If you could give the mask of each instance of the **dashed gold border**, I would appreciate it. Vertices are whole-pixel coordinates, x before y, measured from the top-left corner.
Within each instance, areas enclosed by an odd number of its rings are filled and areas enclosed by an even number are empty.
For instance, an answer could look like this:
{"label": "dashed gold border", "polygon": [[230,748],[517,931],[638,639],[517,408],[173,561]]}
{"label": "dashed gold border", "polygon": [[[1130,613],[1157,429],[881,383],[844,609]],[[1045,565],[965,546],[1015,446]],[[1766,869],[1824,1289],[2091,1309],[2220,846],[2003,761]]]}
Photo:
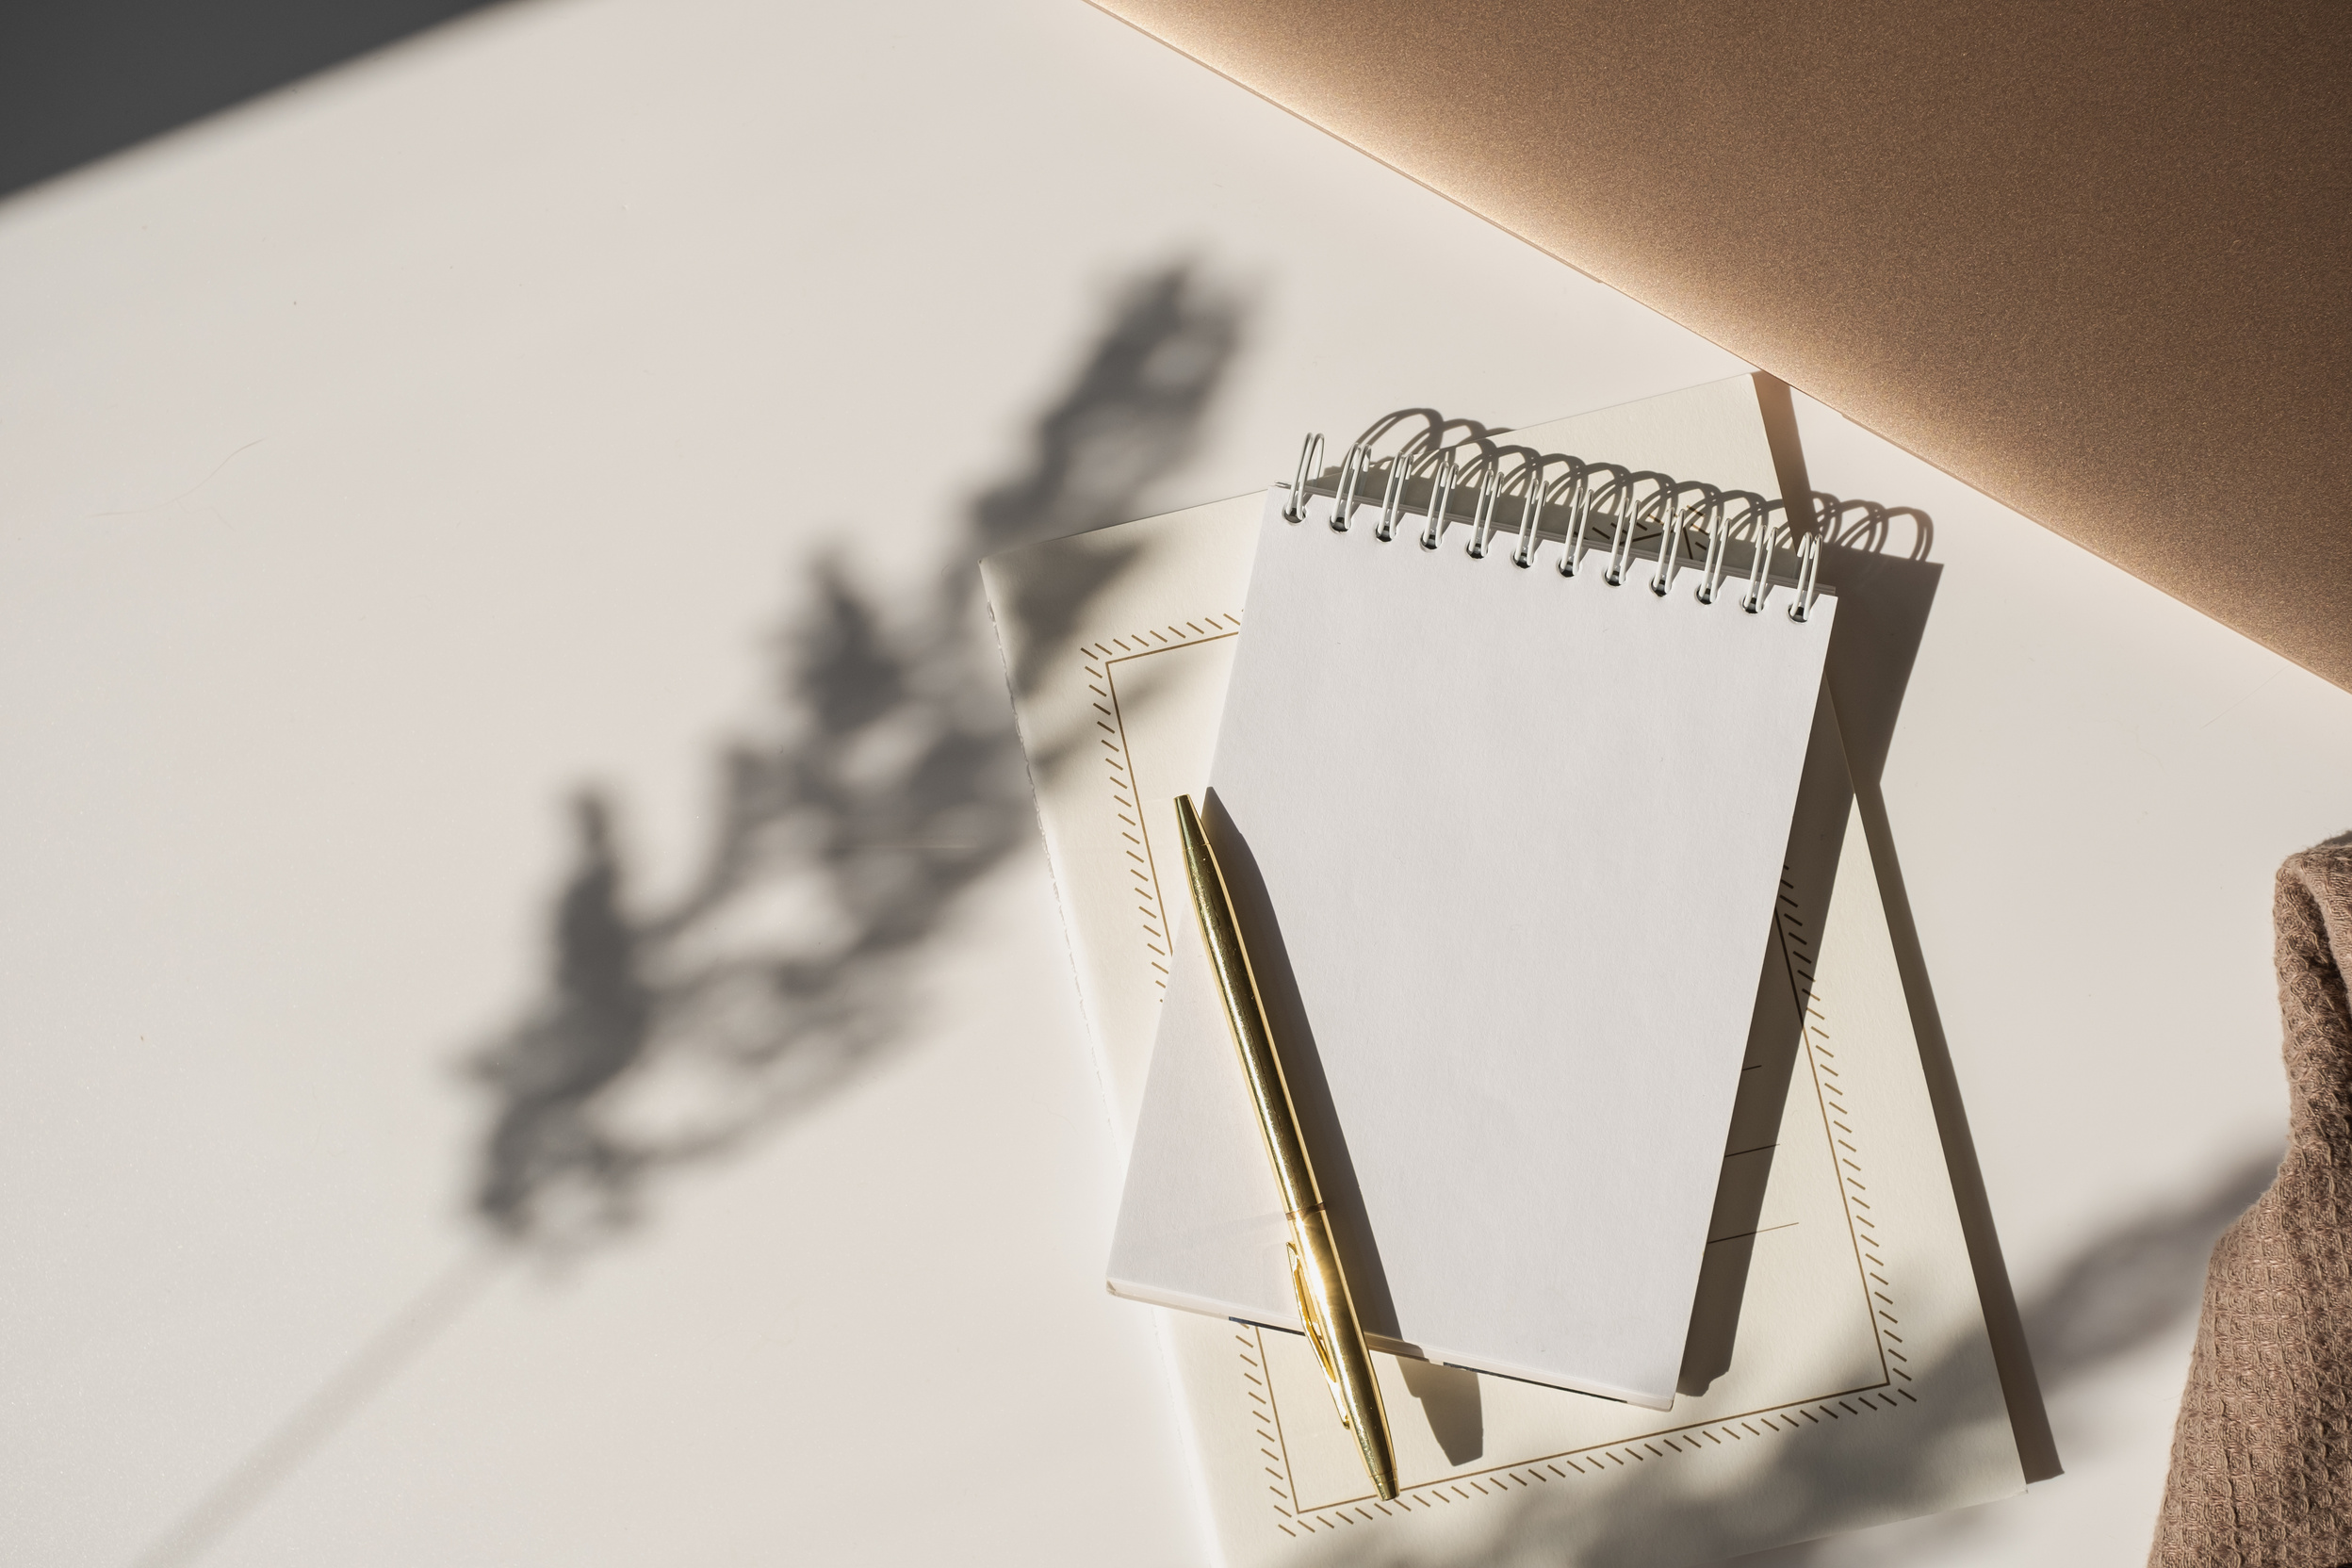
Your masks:
{"label": "dashed gold border", "polygon": [[[1278,1527],[1292,1537],[1455,1504],[1590,1476],[1748,1441],[1792,1434],[1811,1427],[1903,1408],[1898,1401],[1921,1402],[1905,1389],[1870,1385],[1685,1427],[1671,1429],[1447,1478],[1405,1490],[1391,1503],[1367,1494],[1305,1511],[1297,1507],[1295,1494],[1277,1488],[1275,1509]],[[1263,1358],[1263,1330],[1255,1330],[1257,1353]],[[1279,1478],[1290,1485],[1286,1458]]]}
{"label": "dashed gold border", "polygon": [[1113,801],[1114,829],[1124,842],[1130,874],[1156,986],[1164,992],[1168,980],[1168,925],[1152,847],[1133,781],[1135,773],[1118,694],[1117,666],[1160,652],[1238,636],[1240,615],[1224,613],[1143,629],[1082,646],[1083,663],[1097,717]]}
{"label": "dashed gold border", "polygon": [[1867,1300],[1885,1374],[1880,1381],[1811,1397],[1462,1475],[1405,1490],[1391,1503],[1367,1494],[1313,1508],[1301,1507],[1281,1436],[1279,1407],[1266,1368],[1265,1330],[1250,1326],[1248,1336],[1239,1333],[1250,1414],[1279,1470],[1268,1466],[1278,1527],[1293,1538],[1541,1486],[1780,1435],[1922,1403],[1909,1389],[1891,1284],[1886,1281],[1877,1221],[1870,1212],[1858,1147],[1814,975],[1814,956],[1791,885],[1784,877],[1774,928],[1804,1022],[1802,1039],[1854,1248],[1858,1282]]}
{"label": "dashed gold border", "polygon": [[[1549,1484],[1806,1429],[1919,1403],[1910,1390],[1892,1285],[1886,1277],[1879,1220],[1871,1209],[1859,1150],[1815,977],[1813,951],[1792,887],[1784,878],[1774,930],[1804,1021],[1802,1041],[1854,1251],[1858,1284],[1866,1298],[1885,1375],[1879,1382],[1591,1447],[1569,1450],[1408,1489],[1391,1503],[1367,1495],[1313,1508],[1299,1506],[1261,1327],[1235,1325],[1244,1404],[1264,1462],[1278,1527],[1292,1538]],[[1141,629],[1080,647],[1101,736],[1116,830],[1124,843],[1143,940],[1161,989],[1168,984],[1168,925],[1153,849],[1139,804],[1118,687],[1118,666],[1172,649],[1237,636],[1241,616],[1225,613]]]}
{"label": "dashed gold border", "polygon": [[1842,1102],[1846,1097],[1815,978],[1815,959],[1791,887],[1784,877],[1774,923],[1797,1004],[1803,1011],[1803,1038],[1832,1168],[1840,1179],[1839,1191],[1856,1260],[1858,1280],[1879,1350],[1885,1386],[1913,1380],[1905,1366],[1891,1285],[1881,1254],[1886,1249],[1863,1178],[1858,1135],[1850,1124],[1852,1114]]}

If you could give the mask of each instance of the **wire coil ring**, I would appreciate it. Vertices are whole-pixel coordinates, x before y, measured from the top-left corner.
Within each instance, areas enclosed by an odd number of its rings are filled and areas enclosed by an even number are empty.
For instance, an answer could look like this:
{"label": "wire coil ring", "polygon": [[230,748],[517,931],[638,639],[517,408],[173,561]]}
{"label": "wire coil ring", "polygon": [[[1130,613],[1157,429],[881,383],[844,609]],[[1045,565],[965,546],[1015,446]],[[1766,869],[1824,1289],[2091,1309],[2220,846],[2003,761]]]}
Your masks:
{"label": "wire coil ring", "polygon": [[1433,477],[1433,486],[1425,529],[1418,542],[1425,550],[1435,550],[1438,546],[1456,482],[1456,470],[1451,449],[1439,449]]}
{"label": "wire coil ring", "polygon": [[[1532,567],[1536,548],[1540,545],[1542,514],[1556,487],[1574,481],[1582,465],[1573,456],[1556,454],[1541,456],[1533,466],[1533,475],[1523,501],[1520,526],[1511,558],[1513,564],[1522,568]],[[1545,482],[1543,471],[1556,462],[1566,462],[1570,471],[1563,481]]]}
{"label": "wire coil ring", "polygon": [[1334,509],[1329,524],[1333,531],[1348,532],[1351,520],[1357,486],[1369,463],[1369,449],[1365,440],[1361,439],[1350,448],[1343,466],[1334,498]]}
{"label": "wire coil ring", "polygon": [[1320,470],[1325,440],[1321,434],[1310,433],[1304,439],[1298,463],[1290,497],[1282,509],[1284,519],[1295,524],[1303,520],[1307,497],[1307,485],[1310,478]]}
{"label": "wire coil ring", "polygon": [[1802,624],[1807,622],[1819,594],[1818,575],[1822,543],[1820,531],[1806,532],[1798,544],[1798,567],[1795,603],[1788,607],[1788,619]]}

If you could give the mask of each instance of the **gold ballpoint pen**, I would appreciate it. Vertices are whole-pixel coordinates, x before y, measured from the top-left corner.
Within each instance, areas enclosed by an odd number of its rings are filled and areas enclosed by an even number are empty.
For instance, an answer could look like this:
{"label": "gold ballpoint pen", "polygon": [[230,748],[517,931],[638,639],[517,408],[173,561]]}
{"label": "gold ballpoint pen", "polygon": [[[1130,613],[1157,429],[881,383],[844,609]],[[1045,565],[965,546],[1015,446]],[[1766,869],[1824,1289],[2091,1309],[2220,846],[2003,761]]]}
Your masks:
{"label": "gold ballpoint pen", "polygon": [[1385,1501],[1397,1495],[1393,1447],[1381,1396],[1272,1036],[1225,882],[1189,796],[1178,796],[1174,801],[1195,911],[1290,1224],[1289,1262],[1299,1311],[1343,1420],[1355,1438],[1378,1496]]}

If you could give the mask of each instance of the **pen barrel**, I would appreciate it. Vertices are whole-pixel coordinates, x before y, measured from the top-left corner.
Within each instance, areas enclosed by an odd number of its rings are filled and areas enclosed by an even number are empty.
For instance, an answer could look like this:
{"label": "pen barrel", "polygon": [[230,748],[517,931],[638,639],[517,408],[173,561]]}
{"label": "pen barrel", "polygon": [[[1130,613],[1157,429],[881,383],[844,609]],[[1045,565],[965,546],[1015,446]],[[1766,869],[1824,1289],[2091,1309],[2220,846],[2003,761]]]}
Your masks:
{"label": "pen barrel", "polygon": [[1177,811],[1188,878],[1209,963],[1220,991],[1225,1013],[1286,1211],[1315,1209],[1322,1200],[1254,976],[1224,879],[1190,800],[1179,797]]}
{"label": "pen barrel", "polygon": [[1301,1315],[1380,1499],[1397,1495],[1393,1447],[1380,1389],[1253,972],[1226,883],[1190,798],[1180,795],[1174,802],[1187,874],[1203,941],[1291,1228],[1294,1275]]}
{"label": "pen barrel", "polygon": [[1306,1325],[1333,1383],[1378,1496],[1384,1500],[1396,1496],[1396,1464],[1382,1394],[1339,1259],[1328,1212],[1319,1204],[1288,1215],[1298,1260],[1298,1283],[1310,1312]]}

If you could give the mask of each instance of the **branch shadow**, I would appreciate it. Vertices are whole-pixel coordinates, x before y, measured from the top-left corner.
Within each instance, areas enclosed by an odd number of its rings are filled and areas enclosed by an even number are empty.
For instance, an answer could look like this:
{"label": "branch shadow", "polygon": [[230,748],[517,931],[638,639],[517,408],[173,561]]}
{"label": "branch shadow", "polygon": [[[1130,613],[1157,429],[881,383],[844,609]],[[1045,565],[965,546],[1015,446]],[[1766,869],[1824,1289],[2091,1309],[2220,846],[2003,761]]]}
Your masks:
{"label": "branch shadow", "polygon": [[[910,961],[939,931],[959,897],[1033,833],[1026,778],[975,593],[977,560],[1011,543],[1099,528],[1135,515],[1151,485],[1187,455],[1242,336],[1242,306],[1180,263],[1134,279],[1060,399],[1038,419],[1025,468],[971,503],[946,565],[915,616],[895,615],[858,589],[837,558],[818,559],[816,608],[776,636],[776,707],[762,738],[729,744],[716,760],[716,803],[701,869],[679,898],[649,909],[633,900],[610,799],[585,789],[572,801],[573,864],[551,914],[547,973],[538,1000],[466,1064],[490,1105],[473,1194],[477,1217],[505,1240],[568,1249],[590,1244],[634,1220],[654,1177],[752,1144],[884,1058],[904,1033]],[[1037,614],[1071,617],[1127,567],[1125,555],[1107,551]]]}
{"label": "branch shadow", "polygon": [[[643,1189],[657,1177],[755,1142],[885,1057],[901,1037],[912,963],[967,890],[1025,838],[1031,814],[1019,747],[979,624],[974,564],[1011,541],[1105,526],[1133,516],[1151,484],[1185,457],[1242,336],[1241,304],[1178,264],[1133,279],[1068,389],[1038,421],[1025,470],[972,501],[957,542],[911,629],[901,631],[832,559],[817,561],[818,606],[776,637],[777,703],[766,740],[726,747],[717,760],[717,809],[701,872],[683,896],[650,911],[634,906],[610,799],[583,789],[569,801],[573,863],[548,915],[547,976],[523,1016],[463,1062],[489,1102],[472,1197],[482,1245],[470,1249],[140,1552],[138,1568],[181,1568],[209,1551],[469,1309],[503,1267],[529,1254],[576,1255],[641,1217]],[[1116,579],[1124,558],[1097,573],[1087,595]]]}

